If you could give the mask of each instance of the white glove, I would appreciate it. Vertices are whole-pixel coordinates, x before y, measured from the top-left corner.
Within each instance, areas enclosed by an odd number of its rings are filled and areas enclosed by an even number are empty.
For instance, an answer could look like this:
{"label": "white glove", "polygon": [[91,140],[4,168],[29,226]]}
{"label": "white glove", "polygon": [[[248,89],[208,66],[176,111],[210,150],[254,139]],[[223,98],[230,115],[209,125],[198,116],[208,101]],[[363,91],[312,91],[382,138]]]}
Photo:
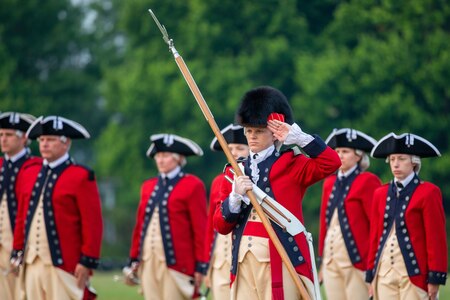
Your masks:
{"label": "white glove", "polygon": [[252,182],[249,177],[250,176],[239,176],[237,177],[235,176],[233,184],[233,192],[240,195],[245,195],[248,190],[252,190],[252,186],[253,186]]}
{"label": "white glove", "polygon": [[229,208],[232,213],[239,213],[242,200],[248,205],[250,202],[249,198],[245,195],[248,190],[252,190],[253,185],[252,182],[248,176],[239,176],[234,179],[232,187],[232,191],[229,196]]}
{"label": "white glove", "polygon": [[304,147],[309,144],[313,139],[314,141],[314,137],[309,134],[303,132],[301,128],[295,123],[291,126],[290,127],[289,132],[284,142],[285,145],[290,145],[294,144],[298,145],[303,148]]}

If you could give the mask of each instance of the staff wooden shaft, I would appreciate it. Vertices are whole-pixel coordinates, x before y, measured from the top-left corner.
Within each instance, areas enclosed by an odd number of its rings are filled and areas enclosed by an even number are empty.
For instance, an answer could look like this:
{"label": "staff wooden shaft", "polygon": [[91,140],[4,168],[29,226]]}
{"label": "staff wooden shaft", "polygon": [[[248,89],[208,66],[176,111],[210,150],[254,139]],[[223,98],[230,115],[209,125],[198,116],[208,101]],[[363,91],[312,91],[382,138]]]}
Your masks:
{"label": "staff wooden shaft", "polygon": [[[196,83],[183,59],[176,50],[171,39],[169,40],[166,30],[159,22],[151,10],[149,10],[150,13],[163,34],[164,39],[169,45],[169,49],[173,54],[176,62],[193,95],[211,128],[219,143],[234,171],[237,177],[243,175],[237,163],[228,147],[228,145],[215,121],[213,116]],[[247,191],[247,195],[261,220],[269,236],[299,291],[302,298],[309,300],[310,297],[305,287],[300,279],[285,250],[278,238],[263,210],[252,191]]]}

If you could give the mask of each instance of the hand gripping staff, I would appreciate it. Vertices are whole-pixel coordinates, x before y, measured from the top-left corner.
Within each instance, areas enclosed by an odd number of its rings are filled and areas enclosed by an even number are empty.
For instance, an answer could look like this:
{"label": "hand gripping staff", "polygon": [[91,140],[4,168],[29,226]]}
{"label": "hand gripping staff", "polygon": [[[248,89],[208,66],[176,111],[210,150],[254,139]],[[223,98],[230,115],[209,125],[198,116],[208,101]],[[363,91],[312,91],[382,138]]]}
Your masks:
{"label": "hand gripping staff", "polygon": [[[200,108],[211,128],[224,152],[237,177],[243,175],[236,161],[232,155],[224,138],[220,131],[208,106],[196,84],[188,68],[183,59],[175,48],[173,40],[169,38],[167,31],[160,23],[150,8],[149,12],[160,30],[163,36],[164,41],[168,44],[170,52],[172,53],[181,72],[196,100]],[[248,191],[247,195],[266,229],[270,238],[274,245],[300,293],[302,299],[310,299],[309,295],[294,268],[286,252],[273,229],[252,191]]]}

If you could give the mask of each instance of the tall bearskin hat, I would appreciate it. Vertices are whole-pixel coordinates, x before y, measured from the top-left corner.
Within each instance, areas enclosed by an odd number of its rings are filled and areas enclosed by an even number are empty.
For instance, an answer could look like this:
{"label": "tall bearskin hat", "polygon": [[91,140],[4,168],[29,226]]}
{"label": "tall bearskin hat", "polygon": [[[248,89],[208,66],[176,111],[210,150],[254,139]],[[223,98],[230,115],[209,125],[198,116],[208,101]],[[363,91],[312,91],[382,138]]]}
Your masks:
{"label": "tall bearskin hat", "polygon": [[236,123],[243,126],[260,127],[266,127],[268,118],[272,113],[282,114],[286,123],[290,124],[294,123],[293,113],[286,97],[281,91],[269,86],[262,86],[253,89],[245,93],[241,100],[241,103],[236,114]]}

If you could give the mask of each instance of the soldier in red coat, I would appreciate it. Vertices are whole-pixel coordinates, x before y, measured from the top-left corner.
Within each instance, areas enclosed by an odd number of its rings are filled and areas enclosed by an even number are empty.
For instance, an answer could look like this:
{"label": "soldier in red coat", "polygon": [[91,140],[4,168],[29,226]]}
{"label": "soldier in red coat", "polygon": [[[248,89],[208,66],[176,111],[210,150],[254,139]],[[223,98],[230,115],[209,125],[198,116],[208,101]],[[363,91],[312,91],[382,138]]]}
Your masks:
{"label": "soldier in red coat", "polygon": [[[233,184],[225,183],[221,189],[221,203],[217,207],[214,217],[214,224],[217,231],[223,235],[232,232],[232,238],[231,299],[300,299],[300,294],[282,262],[281,258],[269,237],[258,215],[244,194],[256,185],[285,209],[298,221],[303,222],[302,201],[306,188],[336,171],[341,164],[338,155],[317,136],[313,136],[303,132],[298,125],[294,123],[291,108],[285,96],[275,88],[264,86],[250,90],[244,95],[236,115],[238,123],[242,125],[250,148],[250,155],[244,163],[245,176],[236,177]],[[317,296],[313,286],[313,268],[308,243],[304,232],[293,235],[272,222],[273,227],[291,262],[313,299]],[[299,146],[309,157],[300,153]]]}
{"label": "soldier in red coat", "polygon": [[373,149],[371,154],[373,157],[386,159],[390,166],[394,179],[376,190],[374,194],[368,265],[368,270],[366,274],[366,281],[372,283],[370,292],[377,299],[437,299],[439,286],[445,284],[447,275],[447,250],[445,216],[441,191],[438,187],[429,182],[421,181],[418,175],[421,167],[421,158],[441,155],[435,146],[422,137],[409,133],[398,135],[391,133],[381,139]]}
{"label": "soldier in red coat", "polygon": [[80,139],[89,138],[89,133],[79,123],[57,116],[41,117],[40,117],[28,128],[27,135],[29,139],[38,139],[40,153],[44,160],[42,166],[28,168],[17,180],[21,184],[19,195],[20,205],[14,236],[13,260],[22,263],[21,273],[24,295],[27,299],[47,300],[76,299],[91,299],[96,296],[89,289],[89,279],[93,270],[98,266],[102,236],[102,219],[100,198],[93,171],[75,163],[68,155],[72,139]]}
{"label": "soldier in red coat", "polygon": [[186,156],[195,155],[199,156],[203,155],[201,148],[191,140],[172,134],[158,134],[150,136],[151,144],[147,152],[147,156],[154,158],[159,174],[143,183],[141,190],[141,197],[136,217],[136,222],[132,238],[129,267],[124,268],[125,279],[127,284],[136,284],[139,277],[141,286],[145,299],[188,299],[196,297],[206,268],[206,260],[204,256],[204,243],[206,223],[206,190],[204,184],[198,177],[184,172],[183,168],[186,163]]}
{"label": "soldier in red coat", "polygon": [[368,154],[376,143],[374,139],[362,132],[348,128],[342,128],[331,133],[326,142],[331,148],[335,149],[340,158],[342,164],[338,172],[325,179],[323,186],[321,211],[320,217],[319,252],[322,264],[320,274],[323,279],[325,291],[329,299],[343,300],[350,299],[368,299],[368,287],[365,281],[365,274],[369,244],[370,218],[373,193],[375,189],[381,186],[381,181],[375,174],[366,171],[370,164]]}
{"label": "soldier in red coat", "polygon": [[29,148],[27,146],[28,140],[25,134],[29,127],[36,118],[30,115],[14,112],[5,112],[0,115],[0,148],[5,157],[0,157],[0,262],[0,294],[0,299],[13,299],[16,283],[16,277],[10,270],[10,259],[13,243],[13,235],[18,207],[18,202],[17,193],[19,186],[16,179],[22,174],[24,169],[34,165],[40,165],[42,159],[31,156]]}
{"label": "soldier in red coat", "polygon": [[[231,234],[224,235],[218,234],[213,225],[213,217],[218,203],[220,203],[220,189],[223,181],[225,181],[225,174],[222,173],[215,177],[211,185],[209,201],[209,206],[208,221],[206,233],[205,252],[209,266],[207,274],[205,278],[205,284],[211,291],[214,299],[230,299],[230,278],[229,274],[231,265]],[[244,133],[243,126],[230,124],[220,131],[227,142],[229,150],[235,159],[246,158],[249,153],[249,148]],[[217,139],[218,138],[214,138],[211,143],[210,148],[214,151],[223,151]]]}

